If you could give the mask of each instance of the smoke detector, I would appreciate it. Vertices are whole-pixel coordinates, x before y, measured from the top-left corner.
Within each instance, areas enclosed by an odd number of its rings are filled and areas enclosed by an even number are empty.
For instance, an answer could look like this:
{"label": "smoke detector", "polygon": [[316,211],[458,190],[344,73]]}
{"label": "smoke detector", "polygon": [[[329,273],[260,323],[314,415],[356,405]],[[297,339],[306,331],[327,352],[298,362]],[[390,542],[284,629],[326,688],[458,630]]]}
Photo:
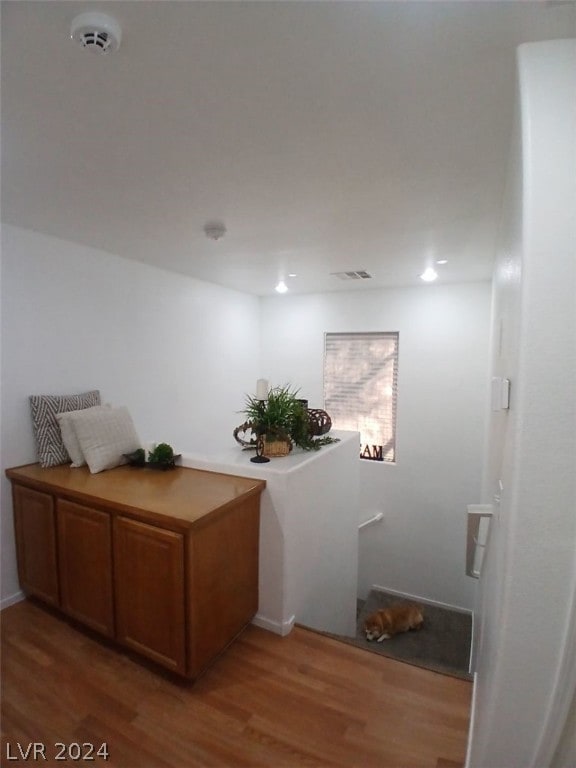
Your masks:
{"label": "smoke detector", "polygon": [[97,12],[87,12],[79,15],[74,18],[71,25],[71,38],[88,50],[101,54],[106,54],[118,50],[121,40],[121,28],[117,21],[108,15]]}
{"label": "smoke detector", "polygon": [[226,228],[224,224],[219,222],[210,222],[205,225],[204,230],[205,233],[208,238],[216,241],[220,239],[224,236],[226,232]]}

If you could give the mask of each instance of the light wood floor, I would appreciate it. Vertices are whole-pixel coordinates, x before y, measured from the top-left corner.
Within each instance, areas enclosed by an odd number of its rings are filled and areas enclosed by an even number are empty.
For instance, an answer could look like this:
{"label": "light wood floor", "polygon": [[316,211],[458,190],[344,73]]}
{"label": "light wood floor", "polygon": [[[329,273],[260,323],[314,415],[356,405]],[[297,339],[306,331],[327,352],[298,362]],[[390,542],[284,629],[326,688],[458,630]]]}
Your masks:
{"label": "light wood floor", "polygon": [[298,627],[284,639],[251,625],[195,685],[174,681],[77,629],[35,604],[25,600],[2,611],[2,765],[19,766],[26,761],[3,762],[31,742],[46,744],[46,765],[63,766],[71,763],[54,761],[55,742],[107,744],[109,759],[75,763],[116,768],[201,768],[328,766],[352,768],[456,768],[464,763],[472,683],[416,668],[358,649]]}

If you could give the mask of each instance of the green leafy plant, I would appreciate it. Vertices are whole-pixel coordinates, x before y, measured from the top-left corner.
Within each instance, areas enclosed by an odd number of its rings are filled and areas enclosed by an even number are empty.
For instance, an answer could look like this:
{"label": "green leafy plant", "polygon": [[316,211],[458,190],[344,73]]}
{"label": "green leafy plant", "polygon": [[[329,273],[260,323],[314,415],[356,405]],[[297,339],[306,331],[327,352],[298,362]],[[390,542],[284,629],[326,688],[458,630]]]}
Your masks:
{"label": "green leafy plant", "polygon": [[304,450],[319,450],[322,446],[337,442],[338,439],[325,435],[318,437],[313,437],[311,430],[311,426],[307,410],[301,405],[300,409],[295,412],[290,435],[293,442]]}
{"label": "green leafy plant", "polygon": [[244,412],[254,431],[258,434],[264,434],[273,439],[282,440],[290,440],[291,429],[295,418],[301,405],[297,402],[297,391],[291,391],[289,386],[272,388],[269,392],[267,400],[261,401],[252,396],[247,396]]}
{"label": "green leafy plant", "polygon": [[243,411],[254,432],[258,435],[265,435],[267,440],[283,440],[295,444],[305,450],[318,450],[322,445],[337,442],[337,439],[326,436],[314,439],[311,434],[309,421],[306,409],[298,398],[298,390],[292,390],[288,384],[270,389],[267,400],[262,401],[249,394],[246,398],[246,404]]}
{"label": "green leafy plant", "polygon": [[139,448],[134,451],[128,454],[123,454],[123,455],[131,466],[143,467],[145,464],[145,451],[143,448]]}
{"label": "green leafy plant", "polygon": [[174,452],[172,447],[166,443],[160,443],[153,449],[155,450],[149,452],[148,457],[148,463],[162,465],[172,465],[174,462]]}

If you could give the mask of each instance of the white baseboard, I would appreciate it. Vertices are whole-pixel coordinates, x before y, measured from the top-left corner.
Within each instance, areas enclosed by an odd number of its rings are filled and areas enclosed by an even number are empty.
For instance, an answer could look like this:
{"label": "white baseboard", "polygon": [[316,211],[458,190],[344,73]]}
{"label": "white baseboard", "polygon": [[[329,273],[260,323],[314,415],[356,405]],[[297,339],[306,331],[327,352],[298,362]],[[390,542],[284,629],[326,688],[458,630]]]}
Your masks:
{"label": "white baseboard", "polygon": [[474,672],[473,681],[473,688],[471,702],[470,718],[469,725],[467,745],[467,751],[465,761],[465,768],[469,768],[471,755],[471,747],[474,729],[476,708],[477,680],[477,674]]}
{"label": "white baseboard", "polygon": [[272,632],[281,636],[287,636],[292,630],[295,623],[295,616],[293,615],[286,621],[279,622],[268,618],[258,613],[252,620],[253,624],[259,627]]}
{"label": "white baseboard", "polygon": [[25,594],[21,591],[20,591],[10,596],[5,598],[0,601],[0,610],[3,610],[8,607],[25,599]]}
{"label": "white baseboard", "polygon": [[444,608],[467,614],[472,615],[473,611],[469,609],[434,600],[411,594],[397,591],[384,586],[373,584],[371,588],[373,590],[386,592],[403,599],[420,602],[421,603]]}
{"label": "white baseboard", "polygon": [[470,652],[469,669],[469,673],[475,675],[475,671],[477,651],[476,646],[476,634],[475,623],[477,620],[477,616],[474,610],[471,613],[471,645]]}

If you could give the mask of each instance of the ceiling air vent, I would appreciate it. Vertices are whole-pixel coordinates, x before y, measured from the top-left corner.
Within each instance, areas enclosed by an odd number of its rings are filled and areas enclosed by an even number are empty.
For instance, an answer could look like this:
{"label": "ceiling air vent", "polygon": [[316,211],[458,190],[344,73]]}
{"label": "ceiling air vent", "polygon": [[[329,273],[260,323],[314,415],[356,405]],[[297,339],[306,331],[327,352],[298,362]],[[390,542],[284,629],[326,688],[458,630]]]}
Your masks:
{"label": "ceiling air vent", "polygon": [[347,271],[330,273],[334,276],[342,280],[350,280],[369,279],[373,278],[371,274],[364,270],[356,270],[352,271]]}

